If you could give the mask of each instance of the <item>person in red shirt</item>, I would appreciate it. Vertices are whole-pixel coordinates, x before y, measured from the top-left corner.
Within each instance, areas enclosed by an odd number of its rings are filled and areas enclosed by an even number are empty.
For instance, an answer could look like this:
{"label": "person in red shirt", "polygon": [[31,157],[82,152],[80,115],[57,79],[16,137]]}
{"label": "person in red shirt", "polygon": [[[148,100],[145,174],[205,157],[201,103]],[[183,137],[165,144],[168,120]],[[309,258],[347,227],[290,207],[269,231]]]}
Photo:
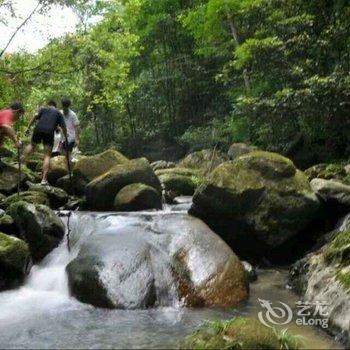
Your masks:
{"label": "person in red shirt", "polygon": [[23,105],[19,102],[13,102],[8,109],[0,110],[0,146],[2,148],[5,137],[10,137],[14,142],[17,148],[21,148],[22,144],[15,131],[13,128],[13,124],[20,118],[20,116],[24,114],[24,110]]}

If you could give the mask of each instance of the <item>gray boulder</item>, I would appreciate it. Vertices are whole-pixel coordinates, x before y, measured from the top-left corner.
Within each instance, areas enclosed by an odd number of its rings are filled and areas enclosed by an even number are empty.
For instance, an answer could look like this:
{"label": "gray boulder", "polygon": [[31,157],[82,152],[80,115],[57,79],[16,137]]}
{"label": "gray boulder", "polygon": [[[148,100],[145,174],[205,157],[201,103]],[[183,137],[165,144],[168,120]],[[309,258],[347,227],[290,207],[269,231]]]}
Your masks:
{"label": "gray boulder", "polygon": [[[237,305],[248,297],[248,284],[247,275],[240,261],[227,245],[202,222],[185,214],[175,216],[169,213],[161,216],[149,214],[139,215],[115,216],[103,217],[101,224],[94,234],[85,239],[76,258],[67,267],[70,289],[72,294],[82,302],[101,307],[125,309],[137,309],[150,307],[175,305],[181,299],[186,306],[232,307]],[[122,218],[123,225],[118,224]]]}
{"label": "gray boulder", "polygon": [[331,201],[336,203],[342,206],[349,207],[350,209],[350,186],[344,184],[333,180],[324,180],[326,179],[314,178],[310,183],[312,189],[321,197],[327,202]]}

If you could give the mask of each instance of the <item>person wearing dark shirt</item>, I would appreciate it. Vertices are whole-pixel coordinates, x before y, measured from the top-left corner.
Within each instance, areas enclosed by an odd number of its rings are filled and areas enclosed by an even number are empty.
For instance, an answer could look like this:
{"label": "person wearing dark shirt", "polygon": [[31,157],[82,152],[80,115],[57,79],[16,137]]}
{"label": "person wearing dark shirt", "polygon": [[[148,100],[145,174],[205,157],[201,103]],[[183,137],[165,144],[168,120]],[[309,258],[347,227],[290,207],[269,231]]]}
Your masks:
{"label": "person wearing dark shirt", "polygon": [[32,136],[31,143],[26,147],[24,159],[27,161],[28,157],[33,154],[38,144],[43,144],[44,150],[44,157],[42,173],[42,178],[41,185],[48,185],[47,177],[50,165],[50,160],[51,158],[54,141],[55,130],[60,126],[65,136],[67,133],[67,131],[63,115],[57,110],[55,101],[49,101],[47,106],[40,108],[37,114],[33,117],[28,126],[27,133],[33,124],[36,123]]}

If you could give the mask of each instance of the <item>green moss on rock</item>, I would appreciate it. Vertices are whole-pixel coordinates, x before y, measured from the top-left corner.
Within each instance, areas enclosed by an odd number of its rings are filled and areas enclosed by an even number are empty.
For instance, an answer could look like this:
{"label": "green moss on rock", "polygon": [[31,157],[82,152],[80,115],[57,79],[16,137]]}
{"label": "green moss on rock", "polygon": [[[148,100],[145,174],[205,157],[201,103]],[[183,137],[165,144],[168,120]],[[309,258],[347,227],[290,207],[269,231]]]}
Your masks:
{"label": "green moss on rock", "polygon": [[350,290],[350,267],[348,266],[349,267],[339,270],[336,276],[336,278],[341,284],[345,289]]}
{"label": "green moss on rock", "polygon": [[120,211],[135,211],[151,209],[162,209],[162,201],[160,193],[152,187],[141,183],[137,183],[135,184],[127,185],[119,191],[115,199],[114,204],[115,210]]}
{"label": "green moss on rock", "polygon": [[107,172],[91,181],[86,187],[86,192],[87,204],[91,210],[114,210],[114,201],[117,194],[122,188],[128,185],[136,183],[141,183],[153,187],[160,193],[161,191],[161,185],[158,178],[155,174],[148,161],[144,158],[127,161],[126,163],[117,165]]}
{"label": "green moss on rock", "polygon": [[0,267],[7,270],[11,273],[18,276],[24,275],[25,269],[30,256],[29,249],[25,242],[17,238],[0,233]]}
{"label": "green moss on rock", "polygon": [[25,192],[20,192],[19,195],[17,193],[10,196],[6,198],[3,202],[3,206],[7,208],[8,207],[12,204],[19,201],[23,201],[28,203],[37,204],[49,205],[50,204],[49,199],[46,194],[42,192],[32,191],[23,191]]}
{"label": "green moss on rock", "polygon": [[311,188],[308,180],[302,172],[296,169],[291,160],[275,153],[256,151],[244,155],[233,161],[229,161],[220,165],[208,176],[203,185],[198,188],[193,199],[193,205],[190,212],[206,221],[210,219],[209,223],[220,235],[221,231],[220,226],[216,230],[215,223],[226,221],[230,223],[225,226],[235,228],[221,234],[232,243],[238,252],[242,245],[249,250],[252,246],[248,241],[256,244],[263,243],[259,248],[260,254],[264,254],[264,249],[276,248],[303,230],[306,226],[315,216],[319,207],[319,200]]}
{"label": "green moss on rock", "polygon": [[257,319],[245,317],[240,317],[227,321],[219,321],[209,322],[204,329],[196,331],[185,339],[180,346],[181,349],[277,349],[298,349],[301,345],[297,337],[289,336],[287,341],[286,334],[280,334],[276,331],[261,324]]}
{"label": "green moss on rock", "polygon": [[89,182],[95,178],[106,173],[112,168],[118,165],[127,163],[130,160],[123,155],[119,152],[111,149],[99,154],[93,156],[85,157],[79,160],[75,165],[73,172],[74,177],[80,177]]}
{"label": "green moss on rock", "polygon": [[329,264],[333,262],[343,264],[350,264],[350,231],[345,231],[337,234],[330,244],[326,245],[324,249],[324,257]]}

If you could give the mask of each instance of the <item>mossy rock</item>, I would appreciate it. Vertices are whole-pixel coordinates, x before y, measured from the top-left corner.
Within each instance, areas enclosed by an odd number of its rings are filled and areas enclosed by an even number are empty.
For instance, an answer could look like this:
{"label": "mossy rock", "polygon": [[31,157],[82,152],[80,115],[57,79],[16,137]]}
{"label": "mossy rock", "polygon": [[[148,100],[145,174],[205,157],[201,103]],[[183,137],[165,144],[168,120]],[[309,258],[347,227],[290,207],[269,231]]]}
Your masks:
{"label": "mossy rock", "polygon": [[162,209],[162,201],[160,193],[152,187],[139,183],[135,184],[127,185],[120,190],[116,196],[114,203],[114,207],[116,211],[137,211],[151,209]]}
{"label": "mossy rock", "polygon": [[14,220],[21,233],[21,237],[23,237],[28,244],[34,262],[39,262],[55,248],[56,248],[64,236],[65,230],[65,226],[58,216],[48,207],[44,205],[36,205],[23,201],[19,201],[10,205],[7,212]]}
{"label": "mossy rock", "polygon": [[95,178],[104,174],[110,170],[115,166],[127,163],[130,160],[123,155],[119,152],[111,149],[99,154],[92,156],[84,157],[79,160],[75,165],[73,171],[73,176],[81,178],[89,182]]}
{"label": "mossy rock", "polygon": [[193,195],[195,191],[203,181],[203,176],[199,170],[195,169],[191,169],[179,167],[174,167],[176,168],[158,170],[156,173],[164,187],[167,192],[172,193],[176,196],[187,195]]}
{"label": "mossy rock", "polygon": [[4,207],[7,208],[12,204],[21,201],[34,204],[40,204],[49,206],[50,202],[48,197],[45,193],[36,191],[30,191],[24,191],[19,193],[19,196],[17,193],[12,195],[8,197],[2,202]]}
{"label": "mossy rock", "polygon": [[309,180],[310,181],[315,178],[319,178],[329,180],[331,179],[342,180],[346,177],[347,174],[345,169],[343,165],[339,164],[330,164],[322,163],[313,166],[305,170],[305,173]]}
{"label": "mossy rock", "polygon": [[271,250],[280,246],[299,233],[315,218],[319,205],[317,197],[312,190],[306,176],[293,165],[292,161],[278,154],[259,151],[255,151],[242,156],[233,161],[226,162],[217,167],[197,190],[193,199],[193,203],[190,213],[201,218],[226,239],[238,253],[242,253],[243,257],[252,258],[251,254],[260,256]]}
{"label": "mossy rock", "polygon": [[26,272],[26,268],[30,260],[30,254],[29,249],[26,243],[18,238],[6,235],[7,234],[0,233],[0,291],[6,289],[14,287],[18,285],[22,281],[24,277]]}
{"label": "mossy rock", "polygon": [[87,181],[80,177],[73,176],[71,177],[67,175],[57,180],[56,185],[58,187],[62,189],[71,195],[83,196],[85,193],[85,188],[88,183]]}
{"label": "mossy rock", "polygon": [[[53,209],[58,209],[66,204],[69,198],[67,192],[60,188],[55,187],[51,186],[43,186],[39,184],[35,184],[33,183],[27,182],[27,185],[31,191],[46,195],[49,200],[49,206]],[[45,203],[37,203],[39,204],[43,204],[48,205]]]}
{"label": "mossy rock", "polygon": [[301,345],[297,337],[288,336],[288,340],[283,341],[283,337],[276,331],[261,324],[257,319],[246,317],[238,317],[228,321],[217,321],[209,322],[206,327],[197,331],[185,338],[180,347],[182,349],[277,349],[298,349]]}
{"label": "mossy rock", "polygon": [[107,210],[114,210],[114,201],[117,194],[123,187],[135,183],[141,183],[153,187],[160,193],[161,191],[161,186],[159,180],[153,171],[149,163],[145,158],[141,158],[124,163],[116,166],[106,173],[96,178],[86,186],[86,194],[87,204],[90,209],[102,211]]}
{"label": "mossy rock", "polygon": [[350,231],[346,231],[342,232],[339,232],[329,244],[325,246],[323,253],[326,261],[329,263],[339,263],[344,266],[346,265],[350,265]]}
{"label": "mossy rock", "polygon": [[50,163],[50,168],[48,174],[48,181],[52,186],[56,186],[58,179],[62,178],[64,176],[69,174],[67,163],[67,158],[64,156],[59,156],[51,158]]}
{"label": "mossy rock", "polygon": [[24,274],[25,268],[28,261],[30,255],[29,250],[27,244],[23,241],[15,237],[10,236],[0,232],[0,266],[8,268],[14,271],[19,274]]}
{"label": "mossy rock", "polygon": [[215,150],[208,149],[192,153],[186,156],[179,164],[179,168],[186,168],[195,169],[205,174],[212,171],[214,169],[219,165],[224,162],[228,160],[228,157],[219,151]]}

